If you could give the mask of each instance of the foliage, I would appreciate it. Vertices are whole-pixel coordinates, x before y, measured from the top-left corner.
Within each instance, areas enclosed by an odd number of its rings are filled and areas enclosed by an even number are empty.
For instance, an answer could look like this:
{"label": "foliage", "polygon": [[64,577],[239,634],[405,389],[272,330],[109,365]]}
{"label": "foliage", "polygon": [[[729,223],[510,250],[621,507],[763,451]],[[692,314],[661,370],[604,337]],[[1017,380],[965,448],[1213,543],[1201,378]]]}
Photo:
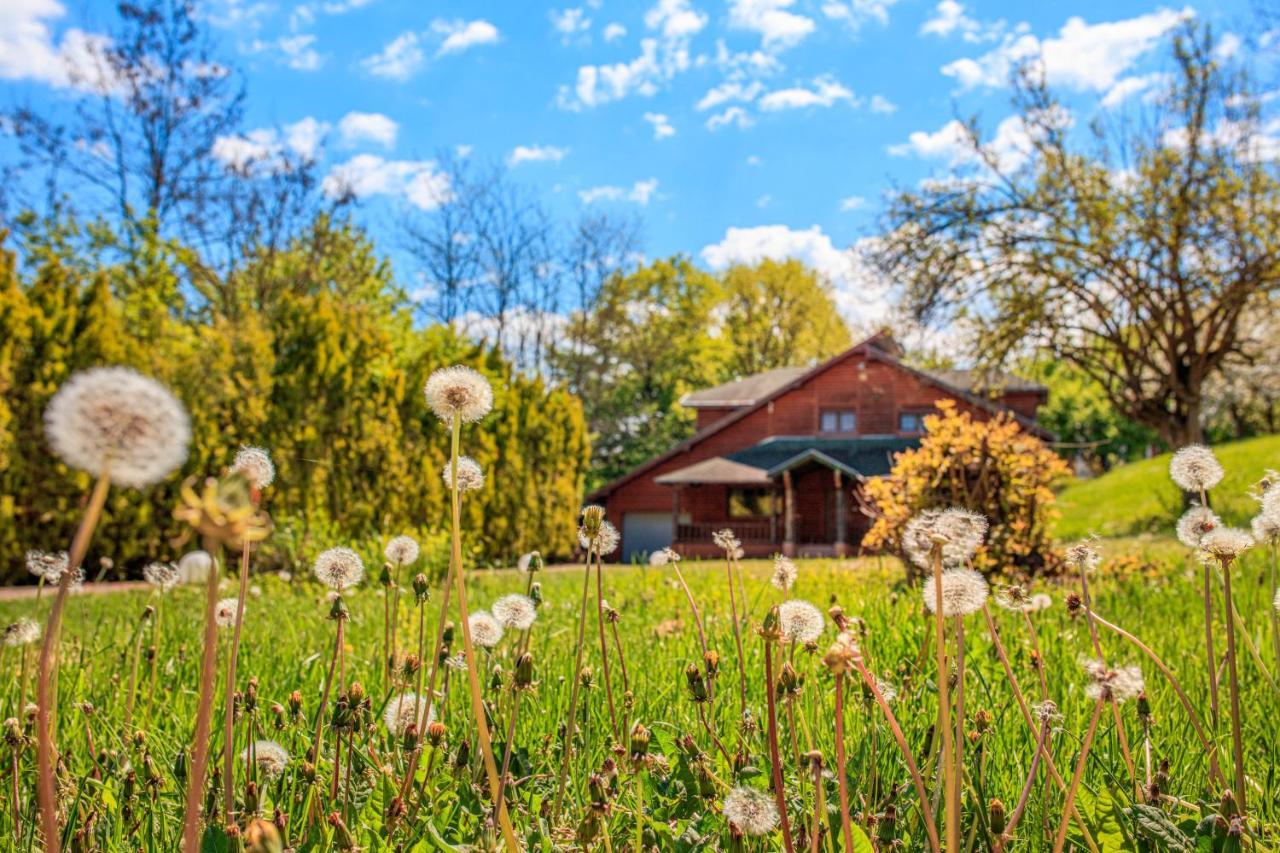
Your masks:
{"label": "foliage", "polygon": [[[470,523],[486,517],[487,536],[472,556],[482,562],[505,560],[534,547],[555,555],[573,551],[572,524],[580,497],[588,448],[580,404],[568,393],[517,373],[501,357],[461,340],[442,326],[415,330],[390,281],[390,271],[358,230],[322,218],[282,251],[257,256],[221,293],[239,292],[229,303],[206,303],[179,287],[183,248],[150,234],[129,261],[111,264],[74,254],[58,232],[32,232],[20,246],[29,275],[19,272],[13,250],[0,255],[0,539],[0,566],[6,579],[19,578],[25,550],[65,548],[88,484],[84,475],[69,471],[44,450],[42,414],[51,395],[72,372],[96,364],[125,363],[167,383],[189,407],[194,439],[184,475],[205,476],[222,470],[242,443],[268,447],[280,474],[265,498],[265,509],[302,544],[287,551],[265,547],[265,562],[307,557],[334,541],[438,530],[446,523],[447,496],[439,475],[445,462],[444,429],[430,413],[420,390],[432,370],[450,363],[467,363],[488,375],[498,388],[495,412],[477,431],[472,453],[490,475],[490,483],[466,507]],[[121,569],[149,559],[171,559],[179,554],[171,512],[178,479],[148,491],[143,498],[114,493],[95,544],[95,556],[116,557]]]}
{"label": "foliage", "polygon": [[1280,188],[1275,161],[1258,150],[1265,142],[1263,104],[1206,33],[1190,29],[1174,40],[1175,71],[1161,97],[1141,107],[1148,115],[1095,122],[1087,145],[1076,145],[1075,119],[1048,89],[1034,60],[1016,76],[1017,146],[983,142],[974,123],[963,134],[966,144],[956,175],[894,196],[873,259],[884,273],[905,286],[907,307],[917,320],[959,321],[968,326],[975,356],[995,365],[1018,357],[1030,344],[1073,366],[1099,384],[1119,413],[1156,431],[1168,447],[1199,441],[1208,380],[1243,352],[1242,315],[1280,290]]}
{"label": "foliage", "polygon": [[1036,438],[1024,432],[1007,414],[989,421],[975,421],[970,414],[956,411],[953,401],[939,402],[939,413],[927,416],[920,448],[899,453],[889,476],[868,480],[865,493],[876,517],[864,540],[864,548],[900,552],[903,529],[914,515],[927,508],[960,506],[985,514],[991,524],[985,544],[974,558],[974,567],[985,573],[1032,575],[1058,570],[1058,560],[1052,549],[1053,483],[1071,472],[1063,461]]}

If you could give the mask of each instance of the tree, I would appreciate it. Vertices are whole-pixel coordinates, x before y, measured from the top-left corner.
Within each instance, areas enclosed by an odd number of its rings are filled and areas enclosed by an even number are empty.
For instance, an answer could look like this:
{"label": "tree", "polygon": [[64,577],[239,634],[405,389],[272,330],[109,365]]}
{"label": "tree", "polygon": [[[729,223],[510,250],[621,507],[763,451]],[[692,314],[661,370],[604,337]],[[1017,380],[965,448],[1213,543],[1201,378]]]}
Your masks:
{"label": "tree", "polygon": [[849,332],[834,303],[831,286],[815,271],[795,260],[778,261],[766,259],[753,266],[733,265],[721,275],[726,305],[724,328],[733,350],[727,368],[731,376],[743,376],[778,367],[810,364],[840,352],[850,345]]}
{"label": "tree", "polygon": [[1231,440],[1280,431],[1280,354],[1274,345],[1280,333],[1280,308],[1272,300],[1253,309],[1242,320],[1242,336],[1241,357],[1228,362],[1207,383],[1206,422],[1209,435],[1216,440]]}
{"label": "tree", "polygon": [[1054,98],[1033,65],[1019,71],[1015,96],[1023,139],[1020,146],[983,144],[974,122],[967,128],[968,164],[950,178],[896,195],[885,216],[886,235],[871,259],[904,287],[906,305],[918,320],[959,321],[973,331],[976,354],[987,364],[1010,363],[1036,347],[1094,380],[1121,415],[1150,428],[1174,448],[1202,438],[1206,385],[1242,348],[1241,317],[1280,287],[1280,185],[1264,145],[1261,108],[1242,75],[1220,66],[1210,33],[1188,30],[1173,40],[1177,73],[1148,118],[1092,124],[1089,148],[1073,145],[1070,115]]}

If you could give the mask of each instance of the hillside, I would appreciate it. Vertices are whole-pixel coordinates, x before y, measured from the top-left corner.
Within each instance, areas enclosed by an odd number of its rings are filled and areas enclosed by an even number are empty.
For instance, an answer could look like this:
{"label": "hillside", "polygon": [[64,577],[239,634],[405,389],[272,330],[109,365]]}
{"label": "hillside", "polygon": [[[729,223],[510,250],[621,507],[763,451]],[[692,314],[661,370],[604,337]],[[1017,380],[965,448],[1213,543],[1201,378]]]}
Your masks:
{"label": "hillside", "polygon": [[[1068,541],[1094,533],[1104,536],[1118,536],[1144,532],[1172,532],[1172,527],[1182,509],[1181,496],[1168,477],[1169,454],[1123,466],[1093,480],[1073,482],[1059,493],[1057,506],[1061,514],[1057,527],[1057,538]],[[1215,451],[1227,471],[1224,481],[1215,490],[1211,503],[1229,524],[1246,526],[1257,507],[1248,492],[1268,468],[1280,469],[1280,436],[1267,436],[1216,446]]]}

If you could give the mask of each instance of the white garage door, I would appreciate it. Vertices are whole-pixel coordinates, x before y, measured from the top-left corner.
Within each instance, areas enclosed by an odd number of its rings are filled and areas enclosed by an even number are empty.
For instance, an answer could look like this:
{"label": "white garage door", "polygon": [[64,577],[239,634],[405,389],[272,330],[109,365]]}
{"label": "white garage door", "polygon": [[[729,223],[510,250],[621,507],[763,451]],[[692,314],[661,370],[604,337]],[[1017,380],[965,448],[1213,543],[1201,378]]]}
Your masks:
{"label": "white garage door", "polygon": [[668,546],[672,543],[672,517],[670,513],[627,512],[623,518],[623,560],[628,562],[647,559],[649,554]]}

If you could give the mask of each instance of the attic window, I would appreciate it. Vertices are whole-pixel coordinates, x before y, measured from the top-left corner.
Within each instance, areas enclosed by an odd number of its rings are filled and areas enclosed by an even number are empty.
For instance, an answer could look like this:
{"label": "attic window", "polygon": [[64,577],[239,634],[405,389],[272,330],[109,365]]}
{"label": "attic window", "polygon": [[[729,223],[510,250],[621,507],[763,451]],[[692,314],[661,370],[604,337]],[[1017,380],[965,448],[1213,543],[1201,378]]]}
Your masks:
{"label": "attic window", "polygon": [[898,432],[904,434],[913,435],[922,434],[924,430],[923,420],[927,413],[923,411],[902,411],[899,414]]}
{"label": "attic window", "polygon": [[823,410],[820,414],[820,431],[824,433],[851,433],[856,432],[856,413],[852,410]]}

